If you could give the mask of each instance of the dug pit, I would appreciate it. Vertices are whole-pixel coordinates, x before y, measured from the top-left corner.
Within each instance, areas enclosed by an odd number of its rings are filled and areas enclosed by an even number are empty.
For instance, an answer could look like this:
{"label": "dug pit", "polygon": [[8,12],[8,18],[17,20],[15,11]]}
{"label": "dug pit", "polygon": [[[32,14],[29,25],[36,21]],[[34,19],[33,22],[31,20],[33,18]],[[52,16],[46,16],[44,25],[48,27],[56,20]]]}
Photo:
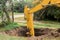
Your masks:
{"label": "dug pit", "polygon": [[[59,29],[55,29],[43,28],[34,28],[35,32],[35,36],[37,37],[38,36],[46,36],[47,34],[47,36],[60,37],[60,27]],[[19,28],[18,27],[11,30],[7,30],[3,32],[2,33],[12,36],[19,36],[22,37],[20,36],[26,37],[30,37],[29,32],[29,30],[25,27],[27,26],[23,26]]]}

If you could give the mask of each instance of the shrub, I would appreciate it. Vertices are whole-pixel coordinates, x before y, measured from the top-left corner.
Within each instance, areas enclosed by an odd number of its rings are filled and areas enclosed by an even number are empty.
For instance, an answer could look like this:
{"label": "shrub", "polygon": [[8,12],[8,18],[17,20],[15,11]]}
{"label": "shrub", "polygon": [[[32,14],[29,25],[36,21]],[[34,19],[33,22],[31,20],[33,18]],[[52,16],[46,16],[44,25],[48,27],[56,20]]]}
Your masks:
{"label": "shrub", "polygon": [[[35,13],[37,14],[34,14],[34,20],[39,20],[45,19],[52,20],[57,20],[57,22],[60,18],[60,7],[58,7],[55,5],[50,5],[52,6],[47,6],[47,7]],[[41,17],[42,12],[43,14]],[[38,18],[39,18],[40,19],[38,19]]]}

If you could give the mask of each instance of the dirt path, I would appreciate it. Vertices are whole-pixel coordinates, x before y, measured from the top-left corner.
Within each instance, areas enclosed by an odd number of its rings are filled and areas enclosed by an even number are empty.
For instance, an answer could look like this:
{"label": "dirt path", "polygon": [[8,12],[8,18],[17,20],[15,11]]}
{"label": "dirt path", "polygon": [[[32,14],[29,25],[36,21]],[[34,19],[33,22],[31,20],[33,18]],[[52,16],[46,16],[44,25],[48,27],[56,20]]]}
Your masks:
{"label": "dirt path", "polygon": [[[14,14],[14,21],[17,22],[26,22],[24,19],[24,14],[23,13],[21,14]],[[9,17],[12,18],[12,16]]]}
{"label": "dirt path", "polygon": [[[23,12],[22,14],[14,14],[14,18],[23,17],[24,17],[24,16]],[[12,17],[11,15],[10,17]]]}

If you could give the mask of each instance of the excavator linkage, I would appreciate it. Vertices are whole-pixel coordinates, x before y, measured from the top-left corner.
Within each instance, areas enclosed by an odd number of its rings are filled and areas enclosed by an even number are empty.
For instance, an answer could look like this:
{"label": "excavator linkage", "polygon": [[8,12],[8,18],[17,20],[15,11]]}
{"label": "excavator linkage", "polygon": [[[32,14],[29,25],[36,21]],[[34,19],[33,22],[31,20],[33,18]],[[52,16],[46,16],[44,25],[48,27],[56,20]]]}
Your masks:
{"label": "excavator linkage", "polygon": [[[24,14],[27,21],[27,27],[31,31],[29,32],[31,36],[34,36],[35,34],[34,34],[33,15],[32,15],[35,12],[42,9],[42,8],[45,8],[43,6],[45,6],[45,5],[54,4],[57,5],[58,7],[60,7],[60,0],[44,0],[39,4],[36,6],[30,9],[27,7],[27,5],[24,7]],[[42,5],[44,5],[42,6]],[[36,2],[36,1],[35,1]],[[50,2],[50,3],[49,3]]]}

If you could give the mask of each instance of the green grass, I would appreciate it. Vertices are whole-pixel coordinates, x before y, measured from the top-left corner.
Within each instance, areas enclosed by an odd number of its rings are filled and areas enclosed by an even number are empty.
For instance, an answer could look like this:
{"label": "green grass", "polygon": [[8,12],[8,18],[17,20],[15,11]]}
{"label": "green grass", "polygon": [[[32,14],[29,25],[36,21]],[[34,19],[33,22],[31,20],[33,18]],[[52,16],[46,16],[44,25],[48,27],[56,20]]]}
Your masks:
{"label": "green grass", "polygon": [[26,40],[28,39],[24,37],[20,37],[12,36],[4,35],[0,34],[0,40]]}
{"label": "green grass", "polygon": [[35,28],[60,28],[60,23],[59,22],[49,21],[41,21],[39,22],[35,22],[34,25]]}
{"label": "green grass", "polygon": [[[20,37],[12,36],[4,35],[0,34],[0,40],[27,40],[27,37]],[[57,38],[53,37],[45,37],[41,40],[60,40],[60,37],[55,37]],[[32,39],[31,37],[30,39]],[[40,39],[39,37],[38,39]],[[34,38],[33,37],[33,39],[34,39]]]}
{"label": "green grass", "polygon": [[[34,27],[37,28],[60,28],[60,23],[59,22],[51,21],[39,21],[41,22],[36,21],[38,22],[34,21]],[[26,22],[21,22],[23,23],[19,23],[20,26],[26,26]]]}
{"label": "green grass", "polygon": [[17,27],[21,27],[16,23],[11,23],[3,27],[0,27],[0,31],[10,30],[16,28]]}
{"label": "green grass", "polygon": [[[12,36],[4,35],[0,34],[0,40],[27,40],[27,37],[20,37]],[[60,40],[60,37],[55,37],[57,38],[53,37],[45,37],[41,40]],[[35,40],[35,38],[33,37],[29,38],[32,39],[33,38]],[[36,37],[39,39],[41,38]]]}

